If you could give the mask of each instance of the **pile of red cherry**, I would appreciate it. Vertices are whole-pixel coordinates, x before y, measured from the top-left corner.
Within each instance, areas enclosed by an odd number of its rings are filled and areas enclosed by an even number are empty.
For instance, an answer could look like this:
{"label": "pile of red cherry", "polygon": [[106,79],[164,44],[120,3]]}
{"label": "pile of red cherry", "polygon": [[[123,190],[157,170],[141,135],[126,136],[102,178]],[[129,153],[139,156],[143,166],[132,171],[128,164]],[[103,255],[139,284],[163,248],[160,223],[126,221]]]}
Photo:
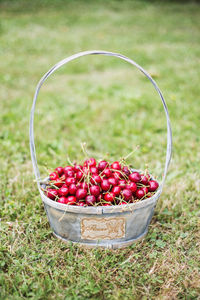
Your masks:
{"label": "pile of red cherry", "polygon": [[65,204],[83,206],[102,206],[119,205],[136,202],[151,197],[155,192],[159,185],[157,181],[151,179],[150,174],[143,174],[133,171],[127,166],[123,166],[117,161],[110,164],[106,161],[102,160],[98,164],[94,158],[89,158],[81,165],[74,164],[73,166],[57,167],[49,176],[49,180],[46,186],[45,191],[47,197],[60,203]]}

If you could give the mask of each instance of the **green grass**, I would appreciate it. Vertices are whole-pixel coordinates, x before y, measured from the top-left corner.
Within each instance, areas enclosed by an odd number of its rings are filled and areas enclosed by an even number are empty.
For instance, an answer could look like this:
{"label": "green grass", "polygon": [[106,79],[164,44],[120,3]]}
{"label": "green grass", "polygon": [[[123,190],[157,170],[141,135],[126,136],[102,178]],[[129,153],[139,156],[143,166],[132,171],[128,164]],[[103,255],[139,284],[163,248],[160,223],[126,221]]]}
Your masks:
{"label": "green grass", "polygon": [[[199,114],[200,76],[199,62],[200,52],[200,5],[194,2],[158,1],[24,1],[1,1],[0,7],[0,167],[1,224],[0,247],[0,299],[183,299],[197,299],[200,292],[198,253],[199,249],[198,205],[200,186],[199,168],[200,156]],[[74,53],[91,49],[99,49],[118,52],[128,56],[143,66],[154,77],[166,98],[172,123],[173,137],[173,157],[163,193],[159,201],[147,236],[141,241],[123,250],[104,250],[100,249],[88,250],[76,246],[63,244],[52,235],[34,179],[29,150],[29,117],[34,90],[39,79],[50,67],[60,60]],[[138,145],[141,147],[129,161],[136,167],[143,168],[148,164],[150,170],[160,178],[163,170],[166,142],[166,121],[160,100],[146,78],[128,64],[113,58],[96,56],[83,58],[64,67],[51,77],[42,89],[38,100],[35,121],[35,130],[37,157],[42,174],[60,164],[65,165],[67,154],[74,160],[83,160],[80,143],[87,141],[89,152],[98,159],[106,156],[113,160],[125,155]]]}

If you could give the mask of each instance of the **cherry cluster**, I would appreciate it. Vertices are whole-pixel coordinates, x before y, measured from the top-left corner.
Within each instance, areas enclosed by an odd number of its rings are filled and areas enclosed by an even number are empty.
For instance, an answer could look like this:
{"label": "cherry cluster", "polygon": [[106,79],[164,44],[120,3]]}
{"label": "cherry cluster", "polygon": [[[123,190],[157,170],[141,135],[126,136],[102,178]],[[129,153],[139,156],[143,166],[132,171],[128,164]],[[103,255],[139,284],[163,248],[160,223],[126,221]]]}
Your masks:
{"label": "cherry cluster", "polygon": [[75,164],[71,166],[61,167],[57,167],[49,176],[49,180],[46,186],[45,193],[51,199],[63,204],[82,206],[102,206],[121,205],[129,203],[133,203],[150,197],[155,193],[159,185],[157,181],[151,179],[150,175],[145,173],[133,172],[130,167],[123,165],[117,161],[110,164],[104,160],[100,161],[98,164],[94,158],[89,158],[81,165]]}

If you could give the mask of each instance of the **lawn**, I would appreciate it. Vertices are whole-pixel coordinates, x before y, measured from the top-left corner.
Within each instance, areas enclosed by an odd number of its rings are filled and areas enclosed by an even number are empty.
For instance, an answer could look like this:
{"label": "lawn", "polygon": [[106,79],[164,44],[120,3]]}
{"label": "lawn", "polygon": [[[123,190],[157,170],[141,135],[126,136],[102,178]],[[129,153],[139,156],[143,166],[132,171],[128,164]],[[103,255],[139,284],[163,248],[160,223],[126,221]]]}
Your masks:
{"label": "lawn", "polygon": [[[200,5],[196,2],[182,1],[72,1],[56,0],[37,1],[14,0],[6,1],[0,0],[0,191],[1,204],[0,209],[0,299],[179,299],[198,299],[200,292],[199,259],[199,225],[198,221],[200,185],[199,117],[200,73],[199,63],[200,51]],[[77,52],[90,49],[99,49],[121,53],[128,56],[144,67],[154,78],[163,92],[169,109],[173,134],[173,155],[165,186],[147,235],[144,239],[123,250],[85,249],[75,245],[62,243],[52,235],[34,179],[29,149],[29,118],[33,95],[37,82],[48,69],[60,60]],[[56,166],[67,164],[67,158],[80,161],[84,159],[80,144],[86,142],[89,153],[97,159],[106,158],[115,160],[128,154],[139,145],[139,149],[128,160],[137,168],[147,168],[160,179],[162,175],[166,148],[166,121],[161,101],[148,80],[137,70],[121,60],[102,56],[88,56],[63,67],[46,82],[38,98],[35,120],[35,137],[37,156],[41,172],[44,176]]]}

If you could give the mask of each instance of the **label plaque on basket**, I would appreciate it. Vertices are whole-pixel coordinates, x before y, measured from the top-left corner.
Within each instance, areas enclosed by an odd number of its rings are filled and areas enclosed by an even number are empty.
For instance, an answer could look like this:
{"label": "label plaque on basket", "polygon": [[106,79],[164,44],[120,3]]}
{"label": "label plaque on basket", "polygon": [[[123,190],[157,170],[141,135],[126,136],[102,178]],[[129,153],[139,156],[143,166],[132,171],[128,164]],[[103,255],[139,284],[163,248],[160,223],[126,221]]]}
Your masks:
{"label": "label plaque on basket", "polygon": [[98,240],[113,239],[117,239],[125,237],[125,219],[123,218],[83,218],[81,222],[81,238],[83,239]]}

